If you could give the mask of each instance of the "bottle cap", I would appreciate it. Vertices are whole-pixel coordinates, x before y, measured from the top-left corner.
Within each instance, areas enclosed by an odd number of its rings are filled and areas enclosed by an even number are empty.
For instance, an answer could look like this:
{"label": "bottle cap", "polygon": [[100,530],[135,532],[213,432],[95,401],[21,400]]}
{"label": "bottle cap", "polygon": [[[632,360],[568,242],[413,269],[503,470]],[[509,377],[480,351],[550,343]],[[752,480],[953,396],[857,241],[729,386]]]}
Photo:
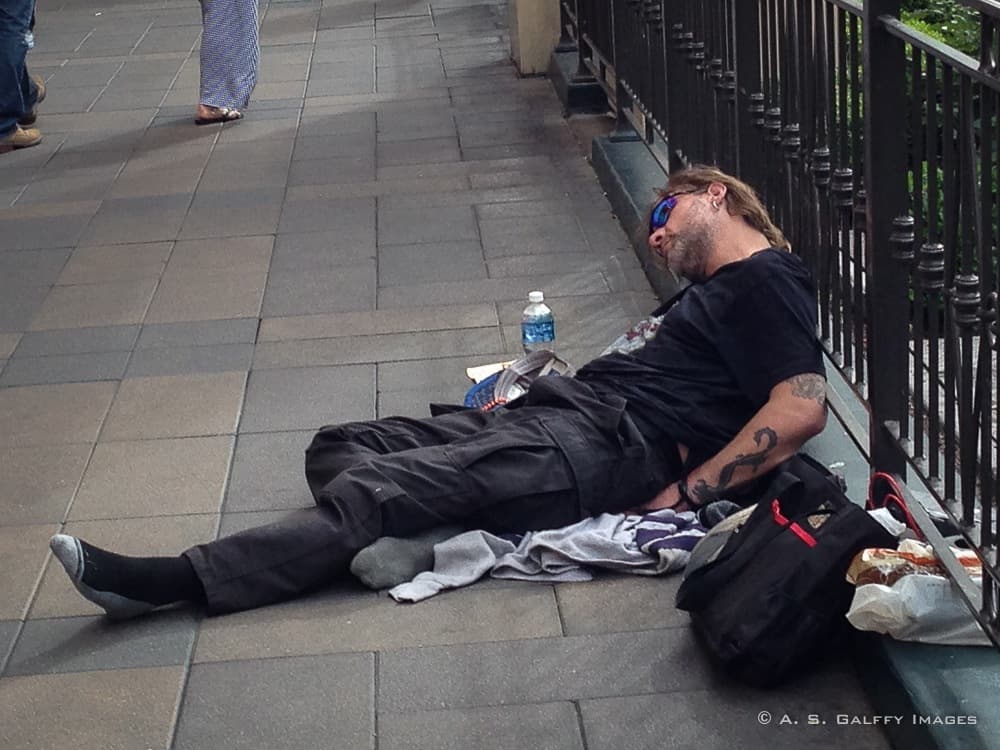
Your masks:
{"label": "bottle cap", "polygon": [[542,303],[544,300],[544,295],[542,291],[531,291],[528,296],[529,302],[534,303]]}

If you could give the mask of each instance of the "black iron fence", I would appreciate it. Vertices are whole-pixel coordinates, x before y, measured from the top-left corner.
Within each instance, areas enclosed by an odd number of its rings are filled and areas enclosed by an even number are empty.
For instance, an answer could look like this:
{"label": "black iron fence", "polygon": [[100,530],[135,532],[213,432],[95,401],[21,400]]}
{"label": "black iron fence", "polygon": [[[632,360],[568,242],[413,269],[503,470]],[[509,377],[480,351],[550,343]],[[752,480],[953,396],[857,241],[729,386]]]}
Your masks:
{"label": "black iron fence", "polygon": [[[965,544],[976,549],[985,566],[981,593],[952,558],[944,560],[990,637],[1000,646],[1000,565],[997,558],[998,518],[998,329],[1000,181],[1000,1],[954,0],[980,14],[981,46],[975,58],[938,42],[900,21],[901,0],[686,0],[563,0],[564,22],[578,46],[580,65],[604,85],[619,120],[615,139],[642,139],[667,170],[688,163],[714,163],[753,184],[818,279],[822,338],[833,362],[869,409],[870,423],[862,442],[876,468],[905,475],[908,467],[962,528]],[[928,527],[929,535],[944,552],[944,541]]]}

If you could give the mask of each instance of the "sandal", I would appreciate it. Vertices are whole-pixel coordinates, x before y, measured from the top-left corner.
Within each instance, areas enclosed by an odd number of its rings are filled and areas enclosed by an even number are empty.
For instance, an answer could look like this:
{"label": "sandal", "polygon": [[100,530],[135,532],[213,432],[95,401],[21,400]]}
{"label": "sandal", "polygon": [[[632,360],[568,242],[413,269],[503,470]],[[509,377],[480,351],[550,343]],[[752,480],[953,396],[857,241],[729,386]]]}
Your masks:
{"label": "sandal", "polygon": [[210,117],[196,117],[195,122],[196,125],[203,125],[230,122],[242,119],[243,115],[239,110],[222,107],[218,108],[213,108],[214,114]]}

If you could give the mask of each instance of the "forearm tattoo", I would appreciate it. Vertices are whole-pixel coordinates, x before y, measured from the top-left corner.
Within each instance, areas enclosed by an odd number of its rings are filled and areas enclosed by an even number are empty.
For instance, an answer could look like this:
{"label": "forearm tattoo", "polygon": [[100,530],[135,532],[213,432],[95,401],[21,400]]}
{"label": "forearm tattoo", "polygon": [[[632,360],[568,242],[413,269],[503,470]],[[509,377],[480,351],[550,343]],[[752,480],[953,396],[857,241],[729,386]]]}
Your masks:
{"label": "forearm tattoo", "polygon": [[710,485],[703,479],[698,479],[694,485],[688,488],[696,503],[701,504],[713,501],[724,495],[731,485],[733,477],[737,470],[743,467],[750,467],[752,473],[756,473],[758,469],[767,459],[778,443],[777,433],[771,427],[763,427],[754,434],[754,440],[756,445],[760,446],[760,450],[750,454],[740,454],[732,461],[724,466],[719,473],[719,483],[714,486]]}
{"label": "forearm tattoo", "polygon": [[825,405],[826,399],[826,382],[824,378],[817,374],[800,374],[789,379],[792,390],[792,395],[799,398],[814,400],[821,406]]}

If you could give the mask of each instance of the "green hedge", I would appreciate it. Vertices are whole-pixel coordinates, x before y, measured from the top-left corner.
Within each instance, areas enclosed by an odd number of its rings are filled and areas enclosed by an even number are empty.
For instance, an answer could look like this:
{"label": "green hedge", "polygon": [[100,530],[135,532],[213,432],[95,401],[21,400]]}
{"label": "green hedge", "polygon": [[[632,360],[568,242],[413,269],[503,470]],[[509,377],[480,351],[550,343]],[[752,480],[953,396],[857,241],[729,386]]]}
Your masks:
{"label": "green hedge", "polygon": [[922,32],[957,49],[978,58],[980,38],[980,21],[978,13],[951,0],[903,0],[902,20]]}

